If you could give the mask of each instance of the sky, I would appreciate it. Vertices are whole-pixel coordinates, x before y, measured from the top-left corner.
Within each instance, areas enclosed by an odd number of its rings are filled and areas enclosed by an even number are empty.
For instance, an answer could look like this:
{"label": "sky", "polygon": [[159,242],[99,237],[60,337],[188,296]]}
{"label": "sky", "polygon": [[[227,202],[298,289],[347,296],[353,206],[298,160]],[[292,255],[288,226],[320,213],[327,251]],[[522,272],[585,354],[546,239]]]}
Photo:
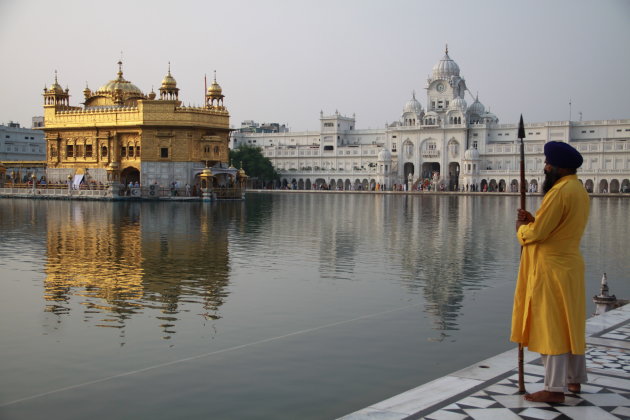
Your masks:
{"label": "sky", "polygon": [[[56,70],[61,85],[70,89],[71,105],[80,105],[86,83],[93,91],[116,77],[122,55],[124,77],[146,93],[158,90],[169,66],[180,90],[179,97],[186,105],[202,105],[204,98],[204,74],[210,85],[214,72],[225,96],[225,104],[231,115],[230,125],[238,128],[242,120],[285,123],[292,131],[319,130],[319,113],[356,116],[356,129],[380,128],[401,118],[402,108],[414,93],[426,110],[426,83],[434,65],[443,57],[446,44],[470,91],[504,123],[516,123],[521,113],[526,123],[574,119],[593,120],[630,118],[630,0],[475,0],[426,1],[422,0],[240,0],[218,1],[110,0],[103,2],[76,0],[0,0],[0,81],[0,124],[16,121],[29,128],[32,116],[43,115],[42,87],[52,84]],[[474,101],[468,92],[465,99],[469,105]]]}

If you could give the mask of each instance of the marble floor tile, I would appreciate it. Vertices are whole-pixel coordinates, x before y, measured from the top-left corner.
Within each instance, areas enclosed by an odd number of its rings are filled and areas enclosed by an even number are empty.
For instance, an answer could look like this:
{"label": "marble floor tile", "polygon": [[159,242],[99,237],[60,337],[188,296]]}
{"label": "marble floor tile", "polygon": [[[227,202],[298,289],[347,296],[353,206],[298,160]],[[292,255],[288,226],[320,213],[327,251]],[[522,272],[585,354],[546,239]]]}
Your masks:
{"label": "marble floor tile", "polygon": [[544,420],[552,420],[562,415],[561,413],[553,411],[546,410],[542,410],[537,408],[529,408],[519,413],[519,416],[525,416],[529,418],[539,419]]}
{"label": "marble floor tile", "polygon": [[469,416],[476,420],[521,420],[520,416],[519,416],[510,410],[506,408],[490,408],[486,409],[468,409],[464,410]]}
{"label": "marble floor tile", "polygon": [[486,408],[494,404],[494,401],[491,399],[487,399],[475,397],[467,397],[457,402],[458,405],[462,406],[462,405],[480,408]]}
{"label": "marble floor tile", "polygon": [[578,407],[558,407],[555,409],[564,414],[573,420],[619,420],[619,418],[598,407],[592,406],[580,406]]}
{"label": "marble floor tile", "polygon": [[549,407],[548,403],[533,402],[525,400],[522,395],[497,395],[492,398],[497,401],[503,406],[507,408],[516,408],[539,407]]}
{"label": "marble floor tile", "polygon": [[443,410],[439,411],[423,418],[429,420],[463,420],[467,418],[467,414],[449,411]]}
{"label": "marble floor tile", "polygon": [[630,406],[630,400],[620,395],[612,393],[600,393],[596,394],[580,394],[581,398],[595,405],[600,407],[623,406]]}

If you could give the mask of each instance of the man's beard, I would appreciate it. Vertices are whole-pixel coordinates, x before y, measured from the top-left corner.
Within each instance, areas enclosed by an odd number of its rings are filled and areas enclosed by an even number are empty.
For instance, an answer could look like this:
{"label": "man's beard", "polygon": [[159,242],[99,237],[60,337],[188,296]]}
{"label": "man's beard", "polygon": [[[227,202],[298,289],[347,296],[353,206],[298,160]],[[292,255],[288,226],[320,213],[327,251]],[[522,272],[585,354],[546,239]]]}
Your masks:
{"label": "man's beard", "polygon": [[557,166],[556,168],[552,166],[550,171],[548,171],[544,170],[545,178],[543,182],[542,189],[544,194],[545,194],[552,188],[556,181],[562,177],[562,176],[558,174]]}

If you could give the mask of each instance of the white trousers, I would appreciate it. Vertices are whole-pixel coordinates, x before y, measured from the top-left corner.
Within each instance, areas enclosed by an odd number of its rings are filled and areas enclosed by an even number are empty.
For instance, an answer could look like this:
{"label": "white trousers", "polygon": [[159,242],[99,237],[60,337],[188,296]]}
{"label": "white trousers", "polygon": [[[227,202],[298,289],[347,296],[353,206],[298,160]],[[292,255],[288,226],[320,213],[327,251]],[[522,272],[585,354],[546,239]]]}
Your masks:
{"label": "white trousers", "polygon": [[587,383],[587,376],[585,355],[576,355],[568,353],[558,355],[547,355],[541,354],[541,358],[545,369],[544,390],[552,392],[565,392],[568,384]]}

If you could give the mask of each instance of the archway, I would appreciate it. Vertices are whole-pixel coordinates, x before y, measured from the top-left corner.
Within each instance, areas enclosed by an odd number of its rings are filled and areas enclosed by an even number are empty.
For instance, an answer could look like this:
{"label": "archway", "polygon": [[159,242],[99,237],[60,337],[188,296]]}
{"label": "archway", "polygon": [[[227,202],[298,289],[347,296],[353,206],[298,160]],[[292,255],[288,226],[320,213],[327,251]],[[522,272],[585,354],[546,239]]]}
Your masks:
{"label": "archway", "polygon": [[358,179],[356,179],[354,183],[354,190],[358,190],[356,191],[362,190],[362,185],[360,180]]}
{"label": "archway", "polygon": [[346,190],[350,190],[351,188],[351,181],[348,179],[347,178],[344,185],[344,189]]}
{"label": "archway", "polygon": [[459,180],[460,166],[458,162],[453,162],[449,163],[449,189],[450,191],[454,191],[458,190],[459,186]]}
{"label": "archway", "polygon": [[410,173],[413,176],[415,172],[415,168],[414,164],[410,162],[406,162],[404,165],[404,169],[403,178],[406,183],[409,178]]}
{"label": "archway", "polygon": [[505,192],[506,190],[506,184],[505,180],[501,179],[499,182],[498,189],[499,187],[499,192]]}
{"label": "archway", "polygon": [[510,184],[510,191],[513,192],[519,192],[519,182],[515,179],[513,179]]}
{"label": "archway", "polygon": [[599,192],[602,193],[607,193],[609,192],[608,187],[608,182],[606,179],[602,179],[599,184]]}
{"label": "archway", "polygon": [[485,192],[488,190],[488,183],[486,179],[482,179],[482,180],[480,184],[480,191]]}
{"label": "archway", "polygon": [[302,179],[301,178],[298,182],[297,188],[300,190],[304,190],[304,180]]}
{"label": "archway", "polygon": [[309,179],[307,179],[305,184],[306,190],[311,190],[312,188],[311,180]]}
{"label": "archway", "polygon": [[594,189],[594,183],[592,179],[588,179],[585,183],[584,186],[588,193],[593,193]]}
{"label": "archway", "polygon": [[140,183],[140,173],[138,169],[134,167],[126,167],[121,173],[121,183],[126,186],[127,185],[131,182],[135,184],[136,182]]}
{"label": "archway", "polygon": [[613,179],[610,183],[610,193],[619,193],[620,191],[620,184],[618,180],[617,179]]}
{"label": "archway", "polygon": [[530,181],[530,186],[529,191],[532,192],[538,192],[538,183],[536,179],[534,179]]}
{"label": "archway", "polygon": [[329,185],[329,189],[332,190],[336,190],[337,184],[335,179],[331,179]]}
{"label": "archway", "polygon": [[367,191],[369,190],[369,183],[367,179],[364,179],[361,184],[362,190]]}
{"label": "archway", "polygon": [[495,179],[492,179],[490,182],[488,189],[488,191],[493,192],[494,192],[498,191],[498,187],[497,182]]}
{"label": "archway", "polygon": [[339,190],[343,190],[344,184],[342,179],[338,179],[337,182],[337,189]]}
{"label": "archway", "polygon": [[319,178],[315,180],[315,189],[322,189],[325,187],[326,183],[324,179],[320,178]]}
{"label": "archway", "polygon": [[436,175],[439,179],[440,171],[440,164],[436,162],[426,162],[422,164],[422,171],[421,175],[422,179],[437,180]]}
{"label": "archway", "polygon": [[621,190],[619,190],[623,193],[630,193],[630,180],[628,179],[624,179],[621,184]]}

